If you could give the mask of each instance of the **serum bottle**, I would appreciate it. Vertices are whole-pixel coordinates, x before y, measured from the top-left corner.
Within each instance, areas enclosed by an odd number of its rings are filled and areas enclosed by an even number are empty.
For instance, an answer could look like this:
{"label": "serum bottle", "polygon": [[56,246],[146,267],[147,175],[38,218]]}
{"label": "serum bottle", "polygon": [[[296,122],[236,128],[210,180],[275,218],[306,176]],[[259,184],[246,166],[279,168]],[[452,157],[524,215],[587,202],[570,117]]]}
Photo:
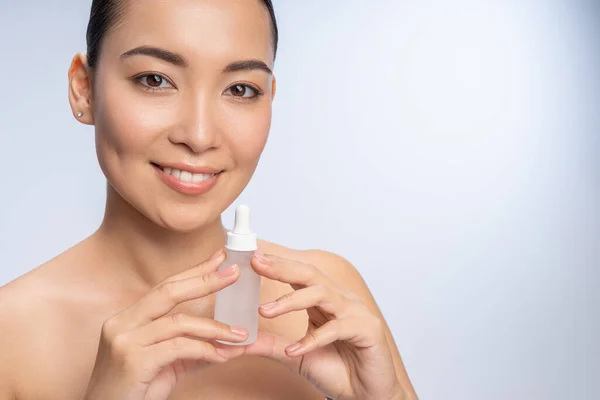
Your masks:
{"label": "serum bottle", "polygon": [[220,342],[230,345],[247,345],[255,342],[258,331],[258,312],[261,278],[252,268],[250,264],[254,253],[257,248],[257,236],[250,229],[250,209],[244,205],[240,205],[236,210],[233,230],[227,233],[227,242],[225,250],[227,255],[226,261],[219,266],[219,270],[234,264],[238,265],[240,272],[240,277],[235,283],[217,292],[216,298],[214,319],[232,326],[244,328],[248,331],[248,339],[242,343]]}

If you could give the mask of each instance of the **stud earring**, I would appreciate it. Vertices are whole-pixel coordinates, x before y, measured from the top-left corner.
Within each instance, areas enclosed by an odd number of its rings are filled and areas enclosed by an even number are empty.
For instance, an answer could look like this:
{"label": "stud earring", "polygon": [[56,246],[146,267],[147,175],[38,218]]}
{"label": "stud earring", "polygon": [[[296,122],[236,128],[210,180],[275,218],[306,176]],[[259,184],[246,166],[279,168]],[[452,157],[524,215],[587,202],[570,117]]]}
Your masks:
{"label": "stud earring", "polygon": [[77,117],[81,118],[84,114],[82,111],[80,111],[77,113]]}

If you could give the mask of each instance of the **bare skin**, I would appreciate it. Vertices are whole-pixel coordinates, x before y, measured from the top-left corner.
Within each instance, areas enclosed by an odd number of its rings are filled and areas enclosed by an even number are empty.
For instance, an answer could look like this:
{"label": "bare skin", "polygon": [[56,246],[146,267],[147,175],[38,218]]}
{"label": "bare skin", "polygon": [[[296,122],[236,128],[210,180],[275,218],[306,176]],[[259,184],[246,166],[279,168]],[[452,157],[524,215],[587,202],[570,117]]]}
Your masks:
{"label": "bare skin", "polygon": [[[257,166],[269,134],[273,99],[276,90],[269,16],[258,0],[147,0],[143,2],[127,2],[123,18],[105,35],[98,65],[91,69],[84,54],[76,54],[69,70],[69,99],[75,119],[84,124],[94,125],[99,164],[107,180],[107,200],[104,221],[93,235],[54,259],[0,289],[0,399],[176,399],[323,399],[323,392],[340,398],[390,400],[416,398],[391,334],[367,286],[351,264],[340,257],[323,251],[296,251],[263,241],[258,245],[268,263],[253,260],[253,269],[262,276],[261,304],[284,297],[288,310],[260,310],[260,335],[256,345],[226,349],[220,358],[208,335],[224,335],[225,329],[212,320],[216,289],[175,305],[162,315],[142,316],[145,322],[136,321],[142,309],[154,313],[173,298],[156,296],[158,286],[207,262],[226,242],[220,214],[235,200],[249,182]],[[158,324],[172,314],[183,314],[199,328],[177,336],[187,345],[202,346],[202,355],[179,347],[181,358],[165,364],[161,375],[148,377],[160,390],[151,395],[139,392],[140,370],[152,364],[158,356],[145,350],[158,348],[162,339],[141,345],[141,341],[158,332]],[[167,184],[165,167],[174,165],[183,170],[207,169],[216,173],[212,187],[197,194]],[[122,366],[119,353],[105,343],[118,345],[131,356],[134,345],[155,357]],[[210,271],[202,271],[213,283],[218,281],[213,263]],[[291,354],[295,340],[305,345],[299,354]],[[185,360],[196,367],[179,373]],[[108,325],[121,331],[108,335]],[[327,367],[341,368],[333,376]],[[193,288],[204,290],[200,283]]]}
{"label": "bare skin", "polygon": [[[48,263],[38,268],[0,289],[0,329],[2,336],[0,351],[0,399],[81,399],[85,393],[95,361],[101,327],[106,319],[136,302],[149,288],[134,281],[113,281],[114,277],[106,273],[106,264],[96,256],[100,238],[93,236]],[[241,356],[224,364],[216,365],[184,378],[177,386],[170,399],[323,399],[323,395],[305,380],[277,362],[263,357]],[[296,339],[301,339],[306,330],[307,322],[306,312],[295,312],[271,320],[260,317],[260,330]],[[324,256],[319,252],[302,252],[290,250],[267,242],[260,242],[260,249],[266,253],[313,262]],[[185,303],[171,312],[185,312],[195,316],[211,317],[213,313],[214,294],[205,298]],[[359,289],[375,313],[379,311],[355,271],[331,270],[329,274],[343,280],[345,285]],[[264,278],[261,288],[261,303],[266,303],[290,292],[289,285]],[[400,374],[409,385],[398,354],[394,351]]]}

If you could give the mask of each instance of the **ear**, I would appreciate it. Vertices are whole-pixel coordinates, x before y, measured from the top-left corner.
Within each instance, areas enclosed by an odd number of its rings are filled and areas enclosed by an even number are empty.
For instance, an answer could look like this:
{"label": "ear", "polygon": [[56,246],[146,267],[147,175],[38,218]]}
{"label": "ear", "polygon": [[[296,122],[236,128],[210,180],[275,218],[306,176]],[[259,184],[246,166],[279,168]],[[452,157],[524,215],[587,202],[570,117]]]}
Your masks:
{"label": "ear", "polygon": [[277,84],[275,76],[273,76],[272,81],[272,100],[274,100],[276,93],[276,88]]}
{"label": "ear", "polygon": [[92,86],[91,73],[87,63],[87,56],[82,53],[77,53],[73,58],[71,65],[68,72],[69,86],[69,100],[74,117],[80,122],[89,125],[94,125],[92,109]]}

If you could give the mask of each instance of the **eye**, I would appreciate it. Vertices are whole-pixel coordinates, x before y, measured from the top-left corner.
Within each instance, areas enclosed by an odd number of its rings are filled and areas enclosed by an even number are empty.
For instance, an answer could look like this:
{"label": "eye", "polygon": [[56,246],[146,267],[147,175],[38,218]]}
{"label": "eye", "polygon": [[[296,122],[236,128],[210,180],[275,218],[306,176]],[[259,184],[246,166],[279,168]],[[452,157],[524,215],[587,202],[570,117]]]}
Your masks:
{"label": "eye", "polygon": [[225,91],[225,94],[235,97],[247,99],[255,98],[257,96],[262,94],[259,89],[250,86],[245,84],[236,84],[231,87]]}
{"label": "eye", "polygon": [[136,80],[148,88],[152,90],[161,90],[167,88],[174,87],[167,79],[160,75],[156,74],[147,74],[136,77]]}

